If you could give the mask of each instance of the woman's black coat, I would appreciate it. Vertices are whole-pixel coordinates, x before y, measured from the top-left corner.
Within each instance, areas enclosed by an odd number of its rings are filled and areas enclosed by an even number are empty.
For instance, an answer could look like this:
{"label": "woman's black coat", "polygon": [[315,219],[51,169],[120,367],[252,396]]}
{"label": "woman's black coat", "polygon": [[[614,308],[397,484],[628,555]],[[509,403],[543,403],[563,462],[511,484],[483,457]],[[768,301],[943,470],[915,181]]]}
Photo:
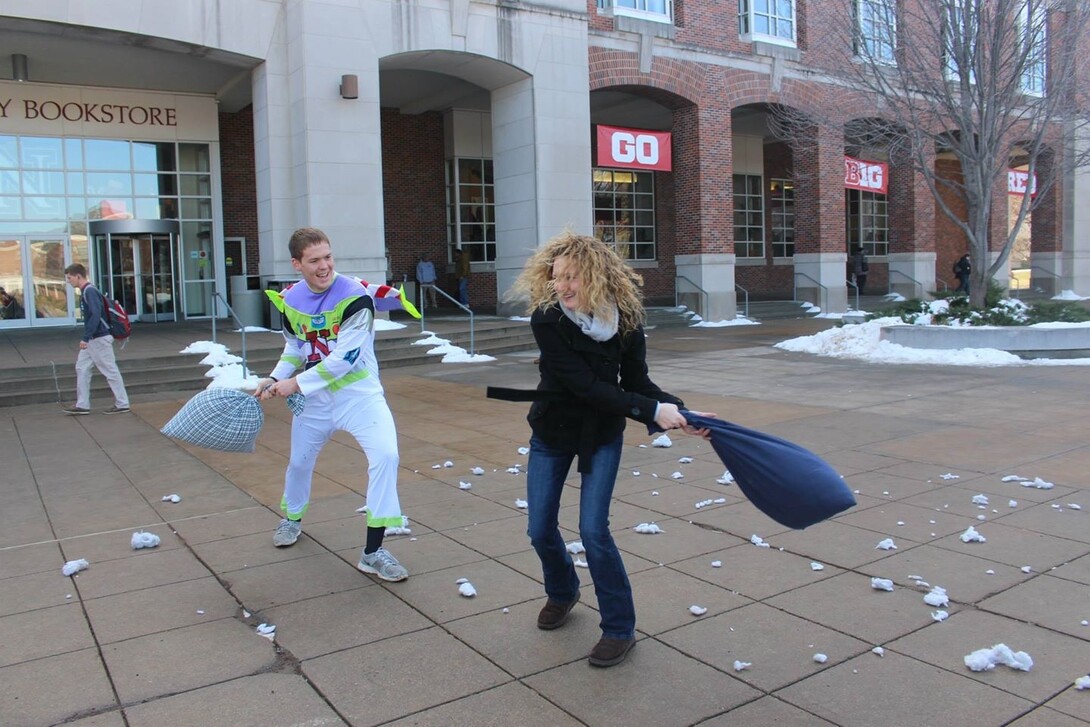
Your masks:
{"label": "woman's black coat", "polygon": [[648,425],[653,424],[658,403],[663,402],[683,407],[681,400],[661,390],[648,376],[645,335],[641,326],[623,337],[619,334],[604,342],[595,341],[585,334],[556,304],[532,314],[531,327],[540,350],[538,395],[529,412],[528,419],[533,432],[550,446],[580,455],[579,472],[589,471],[590,456],[597,447],[612,440],[624,430],[627,417]]}

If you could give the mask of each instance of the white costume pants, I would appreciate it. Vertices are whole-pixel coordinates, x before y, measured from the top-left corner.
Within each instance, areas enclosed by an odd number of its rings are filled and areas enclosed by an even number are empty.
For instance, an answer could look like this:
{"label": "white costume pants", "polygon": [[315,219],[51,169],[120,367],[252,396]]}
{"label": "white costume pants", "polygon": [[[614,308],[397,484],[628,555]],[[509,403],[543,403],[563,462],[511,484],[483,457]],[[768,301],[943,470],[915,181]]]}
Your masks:
{"label": "white costume pants", "polygon": [[87,347],[80,350],[76,362],[76,407],[90,409],[90,385],[93,366],[97,368],[105,377],[113,393],[116,407],[124,409],[129,407],[129,399],[120,372],[116,363],[112,336],[106,335],[89,341]]}
{"label": "white costume pants", "polygon": [[366,491],[368,527],[393,527],[402,525],[402,516],[396,487],[399,462],[396,429],[392,415],[382,392],[360,396],[354,392],[342,390],[333,394],[323,390],[308,395],[302,413],[293,417],[290,460],[285,475],[285,487],[281,507],[288,519],[301,519],[309,504],[314,466],[323,447],[337,430],[343,430],[354,436],[368,459],[368,479]]}

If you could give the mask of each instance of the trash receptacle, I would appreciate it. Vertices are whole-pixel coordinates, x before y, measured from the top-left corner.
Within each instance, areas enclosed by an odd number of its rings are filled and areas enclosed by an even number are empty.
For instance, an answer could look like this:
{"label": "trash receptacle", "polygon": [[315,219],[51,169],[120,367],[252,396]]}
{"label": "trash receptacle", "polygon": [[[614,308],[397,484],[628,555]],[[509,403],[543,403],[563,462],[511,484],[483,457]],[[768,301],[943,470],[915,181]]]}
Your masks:
{"label": "trash receptacle", "polygon": [[231,298],[231,307],[243,326],[264,326],[264,316],[262,301],[265,297],[260,289],[250,289],[248,276],[237,275],[230,278]]}
{"label": "trash receptacle", "polygon": [[[261,296],[266,303],[267,317],[266,316],[267,327],[271,330],[281,330],[283,327],[283,319],[282,315],[262,291]],[[270,278],[265,281],[265,290],[281,290],[288,285],[297,282],[298,278]]]}

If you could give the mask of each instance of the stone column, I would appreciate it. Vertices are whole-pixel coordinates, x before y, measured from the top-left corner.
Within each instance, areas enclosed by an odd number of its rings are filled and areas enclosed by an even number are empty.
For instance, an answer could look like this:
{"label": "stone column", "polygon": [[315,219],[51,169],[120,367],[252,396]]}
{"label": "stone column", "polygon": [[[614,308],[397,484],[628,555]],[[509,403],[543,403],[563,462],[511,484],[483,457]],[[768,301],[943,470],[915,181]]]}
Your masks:
{"label": "stone column", "polygon": [[845,216],[844,167],[844,136],[842,127],[814,125],[800,134],[793,144],[796,173],[796,215],[795,282],[796,300],[812,302],[821,307],[823,312],[842,312],[847,309]]}

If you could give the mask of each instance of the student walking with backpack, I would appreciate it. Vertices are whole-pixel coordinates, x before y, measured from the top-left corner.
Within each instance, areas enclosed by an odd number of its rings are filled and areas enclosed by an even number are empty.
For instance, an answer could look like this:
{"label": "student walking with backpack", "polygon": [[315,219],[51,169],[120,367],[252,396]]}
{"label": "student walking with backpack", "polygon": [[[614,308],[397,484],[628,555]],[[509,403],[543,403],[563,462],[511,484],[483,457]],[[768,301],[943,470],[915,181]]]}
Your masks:
{"label": "student walking with backpack", "polygon": [[954,292],[963,292],[968,295],[970,291],[971,262],[969,254],[965,254],[953,265],[953,272],[959,284]]}
{"label": "student walking with backpack", "polygon": [[92,367],[96,367],[106,378],[115,397],[114,405],[102,413],[109,414],[130,412],[129,400],[121,374],[116,363],[108,311],[109,303],[104,294],[88,281],[86,267],[76,262],[65,269],[65,281],[80,291],[80,308],[84,323],[84,332],[79,345],[80,350],[76,362],[76,401],[74,406],[64,408],[65,413],[71,415],[85,415],[90,413],[90,386]]}

